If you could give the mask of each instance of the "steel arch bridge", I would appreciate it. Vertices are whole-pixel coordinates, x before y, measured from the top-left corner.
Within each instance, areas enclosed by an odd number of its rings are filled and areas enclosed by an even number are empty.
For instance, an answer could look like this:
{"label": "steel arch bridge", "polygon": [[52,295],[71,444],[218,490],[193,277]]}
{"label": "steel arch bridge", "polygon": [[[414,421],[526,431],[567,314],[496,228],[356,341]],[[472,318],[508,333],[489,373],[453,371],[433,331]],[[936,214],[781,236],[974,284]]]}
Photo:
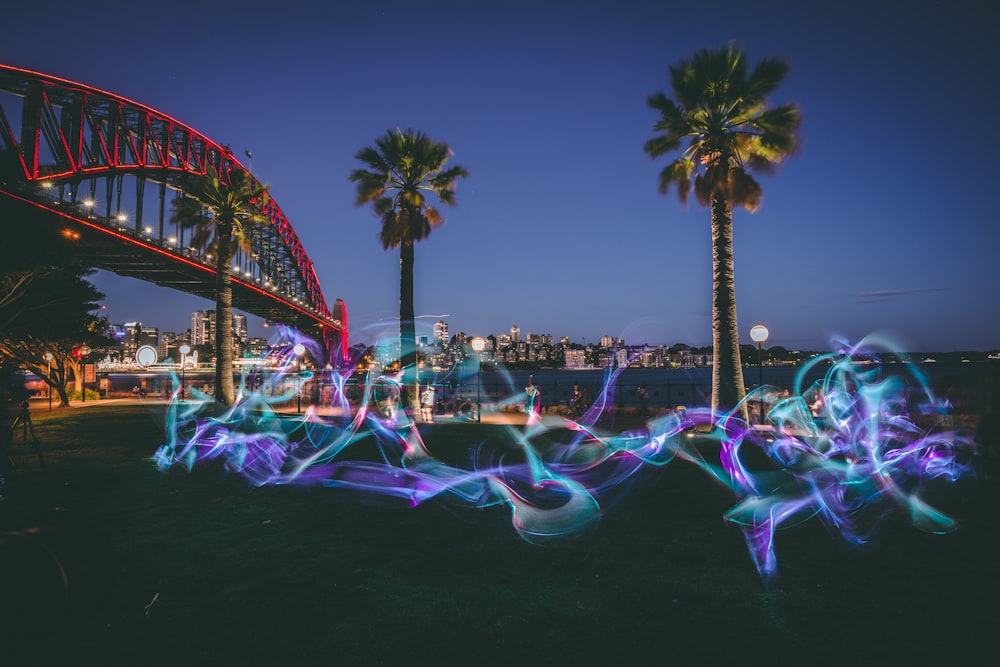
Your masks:
{"label": "steel arch bridge", "polygon": [[[170,222],[170,199],[184,195],[192,180],[206,177],[210,167],[225,178],[237,170],[249,173],[226,146],[220,145],[184,124],[149,107],[99,89],[25,69],[0,64],[0,226],[30,224],[40,221],[63,226],[66,234],[77,240],[82,260],[93,266],[214,300],[216,266],[205,246],[193,247],[190,231]],[[232,280],[234,307],[274,322],[288,324],[333,346],[347,346],[347,319],[343,302],[337,299],[331,312],[324,298],[312,264],[286,217],[271,197],[265,197],[259,211],[268,222],[250,229],[250,248],[235,251]]]}

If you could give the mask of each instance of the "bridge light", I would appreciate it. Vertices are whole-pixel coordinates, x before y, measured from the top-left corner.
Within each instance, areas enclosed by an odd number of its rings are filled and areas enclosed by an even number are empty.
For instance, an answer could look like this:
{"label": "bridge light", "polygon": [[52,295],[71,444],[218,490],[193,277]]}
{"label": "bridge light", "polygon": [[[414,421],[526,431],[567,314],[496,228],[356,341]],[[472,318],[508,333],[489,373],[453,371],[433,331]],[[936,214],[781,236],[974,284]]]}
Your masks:
{"label": "bridge light", "polygon": [[144,227],[144,232],[147,234],[152,234],[153,229],[152,228],[147,226],[148,227]]}
{"label": "bridge light", "polygon": [[123,213],[119,212],[116,217],[119,222],[123,222],[127,221],[128,217],[125,213]]}
{"label": "bridge light", "polygon": [[176,244],[177,242],[177,238],[175,237],[170,237],[167,239],[169,244]]}
{"label": "bridge light", "polygon": [[93,208],[95,204],[94,200],[89,198],[82,201],[81,204],[85,207],[89,208]]}
{"label": "bridge light", "polygon": [[52,183],[47,181],[43,181],[41,184],[41,187],[44,188],[48,189],[52,187]]}

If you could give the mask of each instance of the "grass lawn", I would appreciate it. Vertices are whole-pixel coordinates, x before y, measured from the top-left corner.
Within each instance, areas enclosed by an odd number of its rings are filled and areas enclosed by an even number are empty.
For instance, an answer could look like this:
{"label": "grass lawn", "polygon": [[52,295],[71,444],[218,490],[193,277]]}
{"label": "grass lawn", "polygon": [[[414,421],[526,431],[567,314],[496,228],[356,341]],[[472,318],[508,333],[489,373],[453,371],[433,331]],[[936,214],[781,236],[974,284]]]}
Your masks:
{"label": "grass lawn", "polygon": [[[976,482],[959,485],[945,508],[961,519],[960,531],[943,537],[919,532],[901,515],[888,521],[871,546],[851,547],[813,522],[777,534],[778,580],[767,586],[758,576],[738,530],[721,519],[734,497],[683,460],[655,471],[607,513],[597,528],[564,545],[532,546],[516,536],[507,509],[457,510],[430,503],[411,509],[346,503],[320,488],[254,487],[216,468],[164,474],[149,459],[164,437],[162,408],[136,404],[33,412],[34,425],[47,465],[42,472],[31,447],[16,432],[13,458],[18,470],[0,507],[0,531],[14,530],[42,510],[57,506],[78,512],[100,526],[113,545],[117,579],[108,604],[91,618],[47,631],[41,640],[24,646],[9,636],[0,648],[0,664],[198,665],[203,664],[471,665],[782,664],[967,664],[995,659],[1000,616],[998,484],[985,470]],[[469,424],[428,433],[425,440],[474,440],[500,433],[494,426]]]}

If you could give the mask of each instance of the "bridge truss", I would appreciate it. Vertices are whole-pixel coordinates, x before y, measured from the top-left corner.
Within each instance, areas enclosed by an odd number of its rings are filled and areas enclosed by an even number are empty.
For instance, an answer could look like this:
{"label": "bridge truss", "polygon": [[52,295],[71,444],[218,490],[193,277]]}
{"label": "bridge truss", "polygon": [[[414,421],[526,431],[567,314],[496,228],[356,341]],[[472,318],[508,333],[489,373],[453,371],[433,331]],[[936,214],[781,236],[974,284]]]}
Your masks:
{"label": "bridge truss", "polygon": [[[214,300],[215,264],[208,250],[212,240],[198,248],[192,245],[191,231],[170,222],[172,198],[184,196],[192,178],[206,178],[210,167],[227,178],[237,171],[249,173],[230,151],[184,124],[149,107],[102,90],[36,72],[0,64],[0,206],[4,207],[0,224],[30,224],[35,219],[63,225],[78,241],[83,259],[93,266]],[[272,197],[264,197],[259,211],[268,221],[249,230],[249,248],[237,249],[232,268],[234,307],[275,322],[281,322],[346,347],[347,325],[343,302],[338,299],[332,312],[326,303],[312,264],[289,222]]]}

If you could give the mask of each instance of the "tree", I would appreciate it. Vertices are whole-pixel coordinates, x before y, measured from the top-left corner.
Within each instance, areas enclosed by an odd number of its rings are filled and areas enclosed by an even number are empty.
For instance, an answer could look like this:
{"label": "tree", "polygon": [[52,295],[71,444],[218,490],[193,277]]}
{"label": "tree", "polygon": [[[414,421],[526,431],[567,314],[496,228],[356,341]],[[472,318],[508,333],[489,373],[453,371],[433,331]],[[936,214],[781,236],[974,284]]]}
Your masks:
{"label": "tree", "polygon": [[[60,405],[68,405],[66,382],[80,370],[72,350],[85,343],[96,346],[107,342],[102,333],[106,323],[94,314],[104,296],[87,279],[92,271],[78,262],[75,250],[75,235],[65,233],[63,227],[36,220],[21,220],[4,209],[0,213],[5,242],[0,247],[0,366],[5,377],[20,368],[31,370],[60,395]],[[52,360],[46,359],[46,354],[52,354]]]}
{"label": "tree", "polygon": [[793,104],[767,109],[766,96],[775,90],[789,70],[787,63],[777,59],[763,59],[750,72],[742,50],[732,45],[722,49],[701,51],[669,68],[674,101],[659,93],[649,96],[646,103],[660,114],[652,129],[659,134],[645,144],[645,151],[654,159],[681,149],[680,155],[660,172],[659,191],[665,195],[673,183],[683,204],[692,188],[700,205],[711,208],[713,260],[713,355],[712,410],[731,409],[745,396],[736,313],[732,220],[732,208],[739,205],[754,213],[761,203],[762,189],[751,173],[771,171],[796,149],[800,114]]}
{"label": "tree", "polygon": [[[70,261],[62,266],[42,265],[31,271],[19,271],[18,275],[30,275],[30,280],[12,280],[20,286],[17,298],[9,300],[0,309],[0,321],[4,322],[0,334],[0,356],[6,362],[31,371],[58,393],[61,407],[70,404],[65,386],[71,376],[80,377],[79,361],[72,352],[83,344],[95,346],[108,344],[108,339],[103,335],[108,325],[104,319],[94,314],[99,308],[98,302],[105,297],[86,279],[93,271]],[[11,274],[3,274],[0,280],[5,286],[12,282]],[[51,360],[46,358],[47,353],[52,355]]]}
{"label": "tree", "polygon": [[4,209],[0,214],[4,224],[4,243],[0,248],[0,332],[8,332],[25,316],[32,317],[48,308],[47,298],[59,298],[59,294],[50,292],[47,296],[39,298],[39,293],[32,290],[36,282],[56,276],[56,282],[67,277],[64,270],[71,265],[83,272],[76,264],[75,249],[70,236],[60,234],[55,225],[41,224],[37,221],[27,221],[15,219]]}
{"label": "tree", "polygon": [[414,293],[414,244],[428,237],[434,227],[444,221],[438,210],[429,204],[424,193],[433,193],[442,204],[455,205],[454,195],[457,179],[468,176],[466,170],[459,166],[444,167],[452,154],[447,144],[435,142],[421,132],[410,129],[403,131],[395,129],[375,139],[375,147],[362,148],[354,157],[366,166],[351,172],[349,179],[357,184],[356,206],[371,203],[374,211],[381,219],[380,239],[385,250],[400,247],[400,365],[403,371],[404,404],[418,410],[419,394],[417,384]]}
{"label": "tree", "polygon": [[185,188],[186,196],[175,199],[171,222],[194,229],[193,246],[197,247],[211,240],[210,248],[216,260],[215,310],[216,314],[215,354],[216,360],[215,387],[215,402],[230,407],[235,401],[235,389],[233,377],[232,278],[230,265],[237,245],[248,247],[251,228],[267,221],[259,211],[268,187],[257,183],[248,173],[241,170],[227,170],[223,175],[210,166],[205,177],[189,181]]}

